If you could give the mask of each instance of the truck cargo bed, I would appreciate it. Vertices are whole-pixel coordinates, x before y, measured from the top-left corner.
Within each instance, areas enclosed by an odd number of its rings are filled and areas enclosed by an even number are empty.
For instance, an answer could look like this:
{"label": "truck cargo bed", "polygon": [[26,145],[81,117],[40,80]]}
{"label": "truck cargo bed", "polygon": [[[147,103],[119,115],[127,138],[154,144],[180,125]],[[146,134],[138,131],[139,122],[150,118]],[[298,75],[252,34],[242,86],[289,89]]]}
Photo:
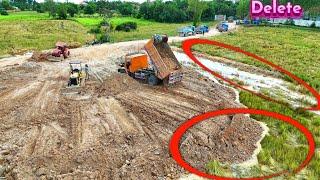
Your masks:
{"label": "truck cargo bed", "polygon": [[154,43],[154,42],[155,41],[151,40],[145,45],[145,49],[150,57],[156,69],[156,73],[158,77],[158,78],[163,79],[167,77],[174,71],[180,70],[181,66],[175,56],[170,47],[167,43],[162,42],[158,43]]}

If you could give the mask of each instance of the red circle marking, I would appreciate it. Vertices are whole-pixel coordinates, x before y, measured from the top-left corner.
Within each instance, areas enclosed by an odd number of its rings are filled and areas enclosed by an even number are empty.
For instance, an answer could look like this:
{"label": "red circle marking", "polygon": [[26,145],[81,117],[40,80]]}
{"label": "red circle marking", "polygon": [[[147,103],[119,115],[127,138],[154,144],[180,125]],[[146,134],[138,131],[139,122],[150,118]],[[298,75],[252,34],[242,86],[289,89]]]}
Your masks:
{"label": "red circle marking", "polygon": [[190,58],[203,69],[207,71],[213,75],[223,80],[236,87],[254,94],[267,100],[277,102],[279,103],[279,101],[264,95],[260,93],[257,93],[241,86],[239,84],[235,83],[232,81],[211,70],[200,62],[192,53],[192,49],[191,51],[192,46],[197,44],[212,45],[220,47],[227,49],[244,54],[270,66],[279,71],[287,75],[303,86],[310,91],[317,100],[318,103],[316,107],[309,108],[309,110],[320,110],[320,94],[313,88],[307,83],[290,72],[275,64],[259,56],[249,52],[245,51],[238,47],[233,46],[216,41],[204,39],[189,39],[184,41],[183,42],[182,47],[184,51],[189,57]]}
{"label": "red circle marking", "polygon": [[307,128],[297,121],[287,116],[283,115],[273,112],[263,110],[240,108],[233,109],[227,109],[208,112],[194,117],[186,121],[181,125],[178,128],[174,133],[170,141],[170,145],[169,146],[171,154],[174,160],[182,167],[188,171],[202,177],[211,179],[224,180],[249,179],[247,180],[265,179],[274,177],[289,173],[289,171],[283,171],[273,174],[265,176],[258,177],[244,178],[234,178],[224,177],[213,175],[208,174],[197,169],[188,164],[183,158],[180,151],[179,147],[180,141],[185,132],[194,125],[206,119],[221,115],[236,114],[251,114],[262,115],[275,118],[290,124],[295,127],[304,134],[307,139],[309,147],[308,153],[305,159],[292,173],[296,173],[303,169],[311,160],[315,152],[315,142],[311,132]]}

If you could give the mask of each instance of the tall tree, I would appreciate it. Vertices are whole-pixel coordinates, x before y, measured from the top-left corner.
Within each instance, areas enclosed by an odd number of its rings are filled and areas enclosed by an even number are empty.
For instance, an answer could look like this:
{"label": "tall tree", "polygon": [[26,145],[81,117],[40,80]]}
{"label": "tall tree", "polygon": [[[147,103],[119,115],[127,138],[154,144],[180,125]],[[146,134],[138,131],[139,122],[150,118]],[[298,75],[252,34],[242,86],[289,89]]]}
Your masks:
{"label": "tall tree", "polygon": [[201,0],[188,0],[188,10],[192,12],[193,16],[193,25],[196,26],[198,25],[201,20],[201,18],[203,11],[207,9],[208,7],[207,3],[205,1]]}
{"label": "tall tree", "polygon": [[249,15],[250,9],[250,0],[240,0],[238,5],[237,8],[237,13],[236,13],[238,17],[243,18],[244,18]]}
{"label": "tall tree", "polygon": [[52,0],[45,0],[44,3],[44,7],[45,11],[48,11],[49,12],[49,16],[54,17],[55,17],[57,12],[57,8],[56,3]]}
{"label": "tall tree", "polygon": [[10,4],[8,0],[3,0],[1,3],[2,8],[4,8],[6,10],[10,10],[12,7],[11,8]]}

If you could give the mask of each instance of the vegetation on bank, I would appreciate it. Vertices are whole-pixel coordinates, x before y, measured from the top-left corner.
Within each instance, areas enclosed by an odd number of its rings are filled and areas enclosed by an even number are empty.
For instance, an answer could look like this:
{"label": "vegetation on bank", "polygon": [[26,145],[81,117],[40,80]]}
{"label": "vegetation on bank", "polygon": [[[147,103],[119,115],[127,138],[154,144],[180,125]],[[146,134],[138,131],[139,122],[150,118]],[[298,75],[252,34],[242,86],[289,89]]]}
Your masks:
{"label": "vegetation on bank", "polygon": [[[269,135],[266,136],[261,143],[262,149],[258,156],[259,165],[244,169],[240,167],[235,166],[231,168],[230,165],[220,163],[215,161],[208,163],[207,167],[209,173],[230,177],[235,175],[238,177],[250,177],[268,175],[285,170],[289,170],[291,172],[298,167],[301,162],[305,159],[308,151],[308,144],[303,134],[294,127],[288,124],[273,118],[257,115],[250,116],[251,117],[266,124],[269,129]],[[316,144],[320,144],[320,117],[308,112],[295,110],[283,105],[268,101],[253,95],[247,92],[240,92],[240,101],[249,108],[261,109],[278,113],[289,116],[298,121],[308,128],[313,133]],[[308,166],[298,174],[292,175],[294,174],[285,175],[284,179],[310,179],[315,180],[320,178],[320,157],[319,150],[317,150],[314,157]]]}

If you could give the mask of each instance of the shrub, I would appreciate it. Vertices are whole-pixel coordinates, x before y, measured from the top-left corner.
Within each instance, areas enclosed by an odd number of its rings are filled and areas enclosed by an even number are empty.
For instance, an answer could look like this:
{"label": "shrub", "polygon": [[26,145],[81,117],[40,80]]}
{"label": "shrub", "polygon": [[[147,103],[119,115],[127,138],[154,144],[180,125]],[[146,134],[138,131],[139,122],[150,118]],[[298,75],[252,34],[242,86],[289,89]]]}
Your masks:
{"label": "shrub", "polygon": [[99,38],[99,42],[102,43],[110,42],[110,37],[108,33],[104,33],[106,34],[102,34]]}
{"label": "shrub", "polygon": [[106,19],[102,19],[104,20],[100,22],[100,26],[109,26],[110,24]]}
{"label": "shrub", "polygon": [[1,10],[0,14],[3,15],[9,15],[7,11],[5,10]]}
{"label": "shrub", "polygon": [[316,28],[316,25],[314,21],[310,26],[312,28]]}
{"label": "shrub", "polygon": [[61,19],[67,19],[67,8],[64,4],[60,4],[62,5],[59,5],[57,10],[58,18]]}
{"label": "shrub", "polygon": [[89,33],[96,34],[102,33],[101,32],[101,31],[100,27],[97,27],[90,29]]}
{"label": "shrub", "polygon": [[288,25],[295,25],[293,20],[291,19],[289,19],[283,24]]}
{"label": "shrub", "polygon": [[137,28],[137,23],[135,22],[126,22],[122,23],[116,26],[115,30],[120,31],[124,31],[128,32],[132,30],[136,30]]}

